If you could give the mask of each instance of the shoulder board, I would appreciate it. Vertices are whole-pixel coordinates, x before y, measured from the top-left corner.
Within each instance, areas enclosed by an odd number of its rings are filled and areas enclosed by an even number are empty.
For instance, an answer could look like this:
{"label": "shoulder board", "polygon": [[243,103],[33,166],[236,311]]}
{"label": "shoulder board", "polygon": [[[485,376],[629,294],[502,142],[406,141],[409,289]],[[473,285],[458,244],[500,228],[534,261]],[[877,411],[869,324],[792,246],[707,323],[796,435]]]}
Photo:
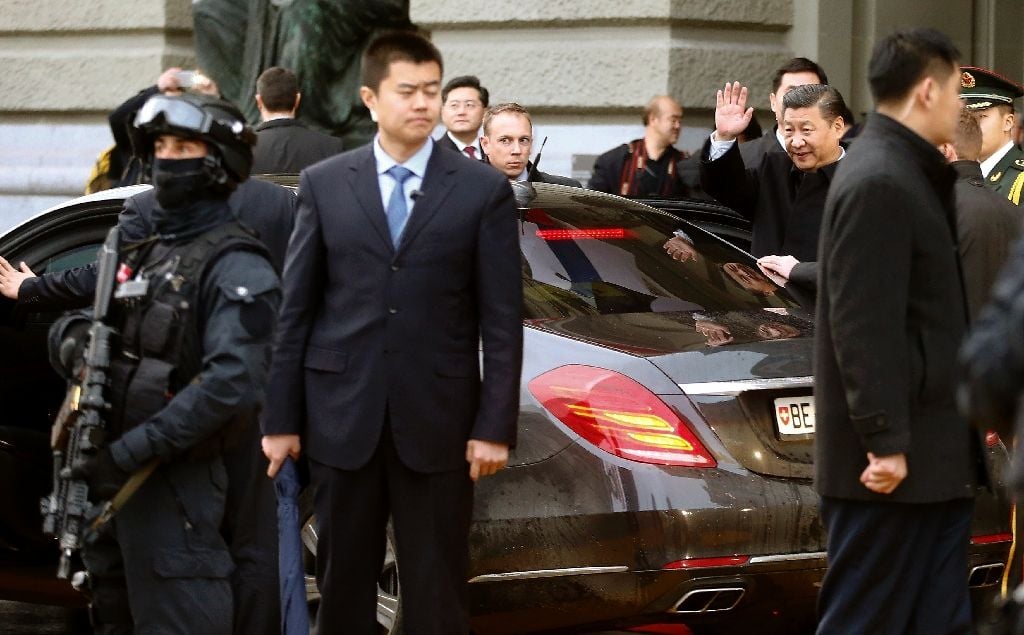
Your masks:
{"label": "shoulder board", "polygon": [[1023,171],[1024,171],[1024,158],[1019,158],[1013,162],[1012,166],[1017,169]]}

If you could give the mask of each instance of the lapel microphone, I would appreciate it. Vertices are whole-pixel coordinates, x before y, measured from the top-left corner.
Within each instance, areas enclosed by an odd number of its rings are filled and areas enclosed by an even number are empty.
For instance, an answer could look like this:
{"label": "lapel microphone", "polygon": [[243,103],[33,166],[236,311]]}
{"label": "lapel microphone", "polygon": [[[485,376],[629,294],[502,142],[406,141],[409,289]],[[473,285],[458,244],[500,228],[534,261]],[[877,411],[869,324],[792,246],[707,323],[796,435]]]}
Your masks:
{"label": "lapel microphone", "polygon": [[424,192],[418,189],[417,189],[410,191],[410,198],[414,201],[415,201],[426,194]]}

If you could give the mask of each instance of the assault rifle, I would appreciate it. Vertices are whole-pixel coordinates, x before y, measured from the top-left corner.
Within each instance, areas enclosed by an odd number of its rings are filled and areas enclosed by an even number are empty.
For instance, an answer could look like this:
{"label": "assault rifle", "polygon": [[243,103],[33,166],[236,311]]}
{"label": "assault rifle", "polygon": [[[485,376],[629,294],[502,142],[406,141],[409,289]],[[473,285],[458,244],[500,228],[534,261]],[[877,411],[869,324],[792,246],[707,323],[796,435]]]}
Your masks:
{"label": "assault rifle", "polygon": [[105,324],[118,266],[119,234],[116,227],[111,229],[99,251],[97,262],[97,285],[83,362],[77,380],[70,381],[67,395],[51,431],[51,442],[53,450],[53,492],[41,501],[44,533],[57,538],[61,552],[57,578],[68,579],[72,556],[82,547],[86,524],[100,513],[88,499],[88,483],[82,478],[69,478],[72,469],[94,455],[107,442],[105,417],[110,405],[106,399],[111,358],[111,344],[118,331]]}

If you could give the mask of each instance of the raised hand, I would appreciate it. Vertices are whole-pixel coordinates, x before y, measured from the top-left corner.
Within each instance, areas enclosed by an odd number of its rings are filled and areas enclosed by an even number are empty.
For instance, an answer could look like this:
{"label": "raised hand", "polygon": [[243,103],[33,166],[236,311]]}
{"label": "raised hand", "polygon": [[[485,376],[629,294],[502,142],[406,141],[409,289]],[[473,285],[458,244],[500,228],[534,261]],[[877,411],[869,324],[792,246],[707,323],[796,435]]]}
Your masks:
{"label": "raised hand", "polygon": [[19,268],[15,269],[6,259],[0,257],[0,294],[10,299],[17,300],[19,295],[19,291],[21,284],[24,280],[35,276],[34,272],[23,262],[19,263]]}
{"label": "raised hand", "polygon": [[746,106],[748,94],[748,89],[737,82],[726,83],[724,89],[717,91],[716,100],[715,122],[716,126],[715,136],[718,141],[731,141],[742,134],[752,119],[753,109]]}

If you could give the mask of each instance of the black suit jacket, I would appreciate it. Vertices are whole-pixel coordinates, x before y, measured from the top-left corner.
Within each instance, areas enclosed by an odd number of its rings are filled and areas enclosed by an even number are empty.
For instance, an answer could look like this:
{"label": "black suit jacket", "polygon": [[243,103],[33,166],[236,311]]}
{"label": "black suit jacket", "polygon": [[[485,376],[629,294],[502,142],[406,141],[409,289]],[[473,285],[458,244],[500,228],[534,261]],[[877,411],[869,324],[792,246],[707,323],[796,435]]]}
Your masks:
{"label": "black suit jacket", "polygon": [[[462,152],[446,132],[434,141],[437,145],[445,149],[451,150],[467,158],[470,158],[463,152]],[[480,148],[479,153],[475,160],[486,162],[487,160],[486,155]]]}
{"label": "black suit jacket", "polygon": [[749,168],[754,168],[759,167],[766,154],[778,153],[781,154],[787,154],[785,150],[778,142],[776,135],[778,126],[776,125],[760,137],[743,143],[738,144],[740,152],[745,166]]}
{"label": "black suit jacket", "polygon": [[335,137],[310,129],[296,119],[275,119],[260,124],[255,128],[258,140],[254,150],[254,161],[251,173],[256,174],[273,174],[296,173],[319,161],[335,155],[342,151],[342,141]]}
{"label": "black suit jacket", "polygon": [[957,229],[967,302],[972,322],[986,303],[999,272],[1008,258],[1013,244],[1020,234],[1023,215],[1019,208],[997,192],[986,187],[978,161],[958,161],[952,164],[957,173],[957,180],[955,186]]}
{"label": "black suit jacket", "polygon": [[742,144],[733,144],[723,156],[713,161],[707,160],[711,143],[709,138],[701,151],[701,181],[705,190],[719,201],[739,212],[753,222],[751,253],[758,257],[769,255],[791,255],[801,261],[812,261],[816,259],[821,218],[829,185],[839,162],[828,165],[812,173],[805,173],[796,168],[787,153],[765,153],[759,166],[746,167],[741,156]]}
{"label": "black suit jacket", "polygon": [[[972,496],[978,473],[971,428],[957,411],[954,399],[957,349],[965,330],[966,310],[959,277],[955,245],[954,172],[934,146],[894,120],[875,113],[838,168],[824,213],[820,251],[815,343],[815,400],[816,404],[815,483],[820,495],[849,499],[911,503],[934,502]],[[880,456],[906,453],[909,476],[889,495],[875,494],[858,481],[867,463],[867,451]]]}
{"label": "black suit jacket", "polygon": [[[516,207],[508,180],[494,169],[434,146],[417,199],[397,250],[391,245],[372,147],[368,145],[320,163],[304,171],[300,179],[299,209],[283,278],[285,293],[263,419],[264,434],[302,433],[304,451],[317,462],[345,470],[358,469],[372,457],[387,420],[398,455],[405,465],[421,473],[464,469],[466,442],[471,438],[511,444],[515,442],[522,345],[522,289]],[[482,341],[483,380],[479,364]]]}
{"label": "black suit jacket", "polygon": [[[589,189],[617,195],[621,195],[622,175],[626,162],[630,160],[630,144],[622,144],[598,156],[592,169],[592,175],[588,185]],[[667,193],[661,194],[662,187],[669,175],[663,172],[656,189],[652,191],[639,190],[635,196],[641,197],[650,196],[685,197],[690,195],[689,190],[678,171],[669,186]],[[677,164],[685,157],[671,145],[666,151]]]}
{"label": "black suit jacket", "polygon": [[[251,178],[243,182],[229,198],[229,206],[239,220],[256,232],[271,254],[273,264],[278,271],[282,270],[288,241],[294,221],[296,196],[289,189],[259,179]],[[16,309],[19,313],[79,308],[91,305],[95,291],[97,273],[95,263],[85,266],[49,273],[25,280],[21,285]],[[124,200],[124,208],[118,218],[122,242],[137,242],[150,236],[153,231],[151,216],[156,203],[155,191],[151,189]]]}

